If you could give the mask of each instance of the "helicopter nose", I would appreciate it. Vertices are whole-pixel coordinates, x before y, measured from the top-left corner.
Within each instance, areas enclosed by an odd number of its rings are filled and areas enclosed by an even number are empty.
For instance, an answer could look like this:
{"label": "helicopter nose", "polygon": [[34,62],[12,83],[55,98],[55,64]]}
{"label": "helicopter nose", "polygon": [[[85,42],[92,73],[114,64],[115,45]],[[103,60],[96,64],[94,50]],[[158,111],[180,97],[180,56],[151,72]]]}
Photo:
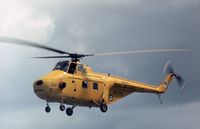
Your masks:
{"label": "helicopter nose", "polygon": [[43,99],[44,99],[45,95],[44,97],[45,91],[44,81],[42,80],[38,80],[34,82],[33,87],[35,94],[39,97]]}

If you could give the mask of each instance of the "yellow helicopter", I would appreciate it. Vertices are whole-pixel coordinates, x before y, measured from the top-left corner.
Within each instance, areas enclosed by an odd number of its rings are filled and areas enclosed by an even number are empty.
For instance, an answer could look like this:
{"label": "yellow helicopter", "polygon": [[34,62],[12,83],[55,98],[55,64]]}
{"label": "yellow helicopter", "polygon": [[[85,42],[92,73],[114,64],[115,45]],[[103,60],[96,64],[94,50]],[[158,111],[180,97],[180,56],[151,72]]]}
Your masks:
{"label": "yellow helicopter", "polygon": [[[83,54],[71,53],[60,50],[46,46],[36,43],[15,38],[8,37],[4,37],[0,36],[0,42],[11,43],[33,47],[42,49],[58,53],[64,56],[56,56],[34,57],[37,58],[69,58],[72,60],[61,61],[57,63],[53,70],[48,73],[48,74],[43,76],[34,82],[33,86],[34,92],[37,96],[47,102],[45,109],[46,112],[49,113],[51,109],[49,105],[50,102],[55,102],[60,103],[60,111],[66,111],[67,116],[71,116],[75,107],[77,106],[90,107],[98,107],[102,112],[106,112],[108,108],[107,105],[111,104],[128,95],[135,92],[146,93],[160,94],[165,93],[171,81],[175,77],[180,87],[184,89],[185,82],[183,78],[179,75],[175,73],[169,61],[165,66],[164,69],[166,76],[162,82],[157,86],[152,85],[123,78],[114,76],[109,74],[104,74],[93,72],[93,70],[88,66],[80,63],[80,60],[85,57],[94,56],[114,55],[118,54],[137,53],[165,52],[183,52],[190,51],[187,49],[167,49],[145,50],[134,51],[120,52],[107,53],[93,54]],[[72,105],[65,109],[65,104]]]}

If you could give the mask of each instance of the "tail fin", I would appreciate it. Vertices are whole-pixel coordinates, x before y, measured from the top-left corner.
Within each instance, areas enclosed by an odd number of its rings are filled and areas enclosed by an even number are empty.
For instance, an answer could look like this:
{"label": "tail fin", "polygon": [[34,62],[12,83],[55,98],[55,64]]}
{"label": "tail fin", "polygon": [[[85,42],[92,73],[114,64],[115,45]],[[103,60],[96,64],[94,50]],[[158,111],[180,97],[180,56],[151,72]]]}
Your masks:
{"label": "tail fin", "polygon": [[182,90],[185,88],[185,80],[179,75],[175,73],[171,64],[170,65],[170,61],[168,61],[165,66],[164,69],[164,73],[167,74],[167,75],[164,80],[165,81],[161,82],[160,86],[158,88],[159,92],[162,93],[166,92],[167,89],[169,85],[173,79],[175,77],[177,81],[181,91]]}

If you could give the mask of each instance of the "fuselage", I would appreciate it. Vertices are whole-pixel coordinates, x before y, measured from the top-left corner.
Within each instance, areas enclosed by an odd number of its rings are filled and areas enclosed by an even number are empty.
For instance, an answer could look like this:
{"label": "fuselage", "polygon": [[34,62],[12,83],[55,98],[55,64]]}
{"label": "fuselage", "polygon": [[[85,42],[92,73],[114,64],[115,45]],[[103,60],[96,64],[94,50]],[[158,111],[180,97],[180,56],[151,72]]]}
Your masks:
{"label": "fuselage", "polygon": [[[98,106],[103,103],[110,104],[134,92],[160,93],[162,93],[165,91],[165,87],[161,86],[162,87],[157,87],[152,85],[139,82],[130,80],[124,78],[113,76],[109,74],[105,74],[97,73],[93,72],[91,68],[78,62],[63,61],[58,63],[57,63],[56,67],[51,72],[37,80],[34,84],[34,91],[36,95],[40,98],[45,100],[48,102],[55,102],[67,104],[75,106],[100,107]],[[166,79],[171,81],[171,75]]]}

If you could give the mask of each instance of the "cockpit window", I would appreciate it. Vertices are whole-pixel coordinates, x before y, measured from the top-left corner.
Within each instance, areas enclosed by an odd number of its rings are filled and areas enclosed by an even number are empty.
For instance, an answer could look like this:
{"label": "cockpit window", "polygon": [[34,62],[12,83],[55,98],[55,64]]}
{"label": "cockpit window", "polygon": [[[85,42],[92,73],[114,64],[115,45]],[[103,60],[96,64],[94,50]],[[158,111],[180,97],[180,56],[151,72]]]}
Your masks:
{"label": "cockpit window", "polygon": [[65,62],[58,62],[53,70],[61,70],[65,72],[66,72],[68,68],[69,62],[63,61]]}

